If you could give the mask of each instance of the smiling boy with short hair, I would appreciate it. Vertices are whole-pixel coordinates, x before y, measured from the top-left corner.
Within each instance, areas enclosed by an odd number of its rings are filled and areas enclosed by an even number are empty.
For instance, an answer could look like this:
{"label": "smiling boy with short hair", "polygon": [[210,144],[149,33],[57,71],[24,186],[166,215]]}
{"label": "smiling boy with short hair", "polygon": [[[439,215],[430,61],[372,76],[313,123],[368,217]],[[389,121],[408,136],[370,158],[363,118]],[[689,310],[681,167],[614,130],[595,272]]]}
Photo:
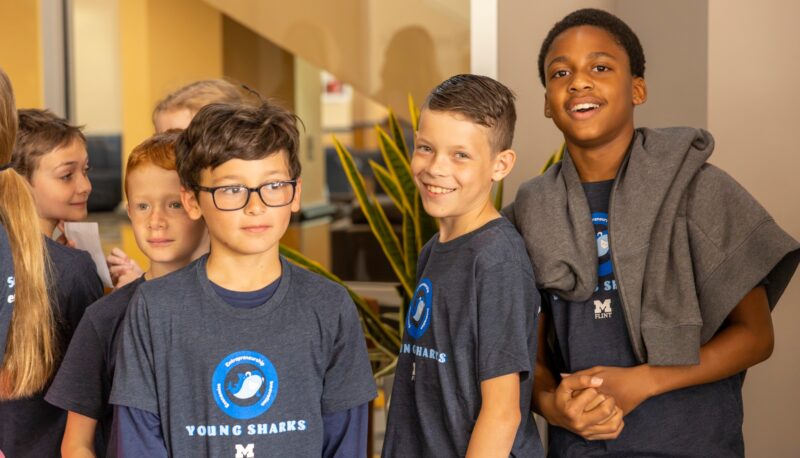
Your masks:
{"label": "smiling boy with short hair", "polygon": [[540,48],[539,72],[545,88],[544,113],[563,132],[566,149],[563,161],[521,186],[510,213],[526,242],[540,288],[546,291],[539,334],[547,340],[539,346],[533,407],[551,423],[549,447],[551,456],[744,456],[742,391],[745,370],[770,356],[774,339],[770,314],[793,274],[800,258],[800,247],[735,180],[706,161],[714,149],[714,140],[707,131],[689,128],[646,129],[634,127],[634,109],[648,99],[644,74],[644,54],[635,33],[622,20],[603,10],[585,9],[570,14],[553,26]]}
{"label": "smiling boy with short hair", "polygon": [[511,172],[516,156],[511,147],[516,117],[512,92],[491,78],[474,75],[456,75],[434,88],[423,105],[410,168],[427,213],[439,220],[439,231],[423,248],[418,261],[418,285],[405,319],[405,333],[397,366],[383,452],[383,457],[505,457],[512,456],[535,457],[544,455],[535,425],[529,410],[536,345],[536,320],[540,296],[534,285],[533,274],[519,234],[494,208],[491,197],[492,186]]}

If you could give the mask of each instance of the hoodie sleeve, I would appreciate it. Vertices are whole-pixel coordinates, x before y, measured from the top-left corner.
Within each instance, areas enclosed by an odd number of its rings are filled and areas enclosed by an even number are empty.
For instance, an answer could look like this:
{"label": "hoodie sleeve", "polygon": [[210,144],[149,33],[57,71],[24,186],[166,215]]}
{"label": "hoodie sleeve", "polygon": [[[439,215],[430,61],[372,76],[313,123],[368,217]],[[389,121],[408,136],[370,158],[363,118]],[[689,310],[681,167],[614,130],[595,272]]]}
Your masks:
{"label": "hoodie sleeve", "polygon": [[707,164],[699,172],[690,187],[687,202],[687,220],[696,287],[703,321],[701,340],[706,343],[716,332],[727,316],[748,292],[762,283],[766,288],[770,309],[774,308],[792,277],[800,260],[800,244],[791,236],[781,229],[765,209],[733,178],[718,168]]}

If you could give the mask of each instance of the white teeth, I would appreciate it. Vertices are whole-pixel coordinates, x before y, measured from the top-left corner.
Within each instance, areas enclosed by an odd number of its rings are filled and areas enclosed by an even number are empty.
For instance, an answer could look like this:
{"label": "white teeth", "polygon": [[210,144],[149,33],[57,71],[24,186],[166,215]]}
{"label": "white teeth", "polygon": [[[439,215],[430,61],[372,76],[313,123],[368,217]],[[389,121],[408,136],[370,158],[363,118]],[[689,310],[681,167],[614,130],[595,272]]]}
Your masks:
{"label": "white teeth", "polygon": [[571,111],[574,112],[582,110],[587,110],[597,108],[599,108],[599,104],[591,103],[582,103],[572,107]]}
{"label": "white teeth", "polygon": [[434,194],[445,194],[454,191],[455,189],[446,188],[430,185],[425,185],[427,190],[431,193]]}

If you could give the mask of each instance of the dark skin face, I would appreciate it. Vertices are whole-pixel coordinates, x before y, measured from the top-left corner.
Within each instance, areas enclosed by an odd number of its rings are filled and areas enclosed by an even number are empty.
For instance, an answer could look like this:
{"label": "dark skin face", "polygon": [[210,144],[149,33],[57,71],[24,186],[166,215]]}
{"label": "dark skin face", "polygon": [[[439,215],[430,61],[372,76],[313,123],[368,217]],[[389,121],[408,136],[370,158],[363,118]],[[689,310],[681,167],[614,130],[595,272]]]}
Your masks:
{"label": "dark skin face", "polygon": [[600,181],[614,178],[634,133],[633,111],[635,106],[645,102],[647,95],[645,80],[631,75],[628,55],[622,46],[617,43],[612,35],[603,29],[591,26],[581,26],[568,29],[556,37],[545,58],[546,91],[545,96],[545,116],[552,119],[556,125],[563,133],[567,147],[583,181]]}

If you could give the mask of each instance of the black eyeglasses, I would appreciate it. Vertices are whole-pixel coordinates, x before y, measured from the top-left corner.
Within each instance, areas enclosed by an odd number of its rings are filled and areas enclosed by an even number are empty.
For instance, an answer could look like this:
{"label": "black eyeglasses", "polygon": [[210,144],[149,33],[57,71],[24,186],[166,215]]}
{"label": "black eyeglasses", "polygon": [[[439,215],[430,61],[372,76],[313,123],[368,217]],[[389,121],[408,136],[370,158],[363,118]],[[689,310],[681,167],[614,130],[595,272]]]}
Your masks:
{"label": "black eyeglasses", "polygon": [[214,204],[217,209],[223,211],[234,211],[242,209],[248,205],[250,197],[252,193],[257,193],[264,204],[269,207],[280,207],[288,205],[293,201],[296,189],[297,179],[292,180],[269,182],[255,188],[251,188],[241,185],[232,185],[212,187],[196,186],[197,190],[211,193]]}

